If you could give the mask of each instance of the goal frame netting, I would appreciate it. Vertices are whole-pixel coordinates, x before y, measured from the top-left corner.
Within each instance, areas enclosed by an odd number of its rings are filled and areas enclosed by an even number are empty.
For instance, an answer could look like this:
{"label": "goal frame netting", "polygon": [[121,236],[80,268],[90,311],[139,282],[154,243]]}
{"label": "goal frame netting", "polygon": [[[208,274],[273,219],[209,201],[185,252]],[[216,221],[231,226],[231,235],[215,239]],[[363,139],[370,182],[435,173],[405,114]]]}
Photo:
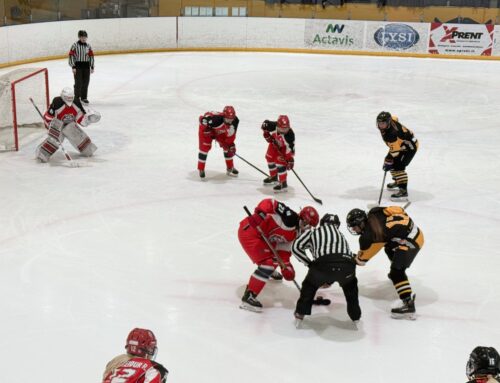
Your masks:
{"label": "goal frame netting", "polygon": [[17,151],[19,150],[19,128],[18,107],[16,89],[22,82],[39,75],[43,76],[44,89],[45,99],[45,105],[42,106],[47,110],[49,106],[49,87],[48,68],[34,68],[32,73],[30,73],[20,78],[15,80],[10,83],[11,95],[12,123],[14,138],[14,148],[5,150],[8,151],[14,150]]}

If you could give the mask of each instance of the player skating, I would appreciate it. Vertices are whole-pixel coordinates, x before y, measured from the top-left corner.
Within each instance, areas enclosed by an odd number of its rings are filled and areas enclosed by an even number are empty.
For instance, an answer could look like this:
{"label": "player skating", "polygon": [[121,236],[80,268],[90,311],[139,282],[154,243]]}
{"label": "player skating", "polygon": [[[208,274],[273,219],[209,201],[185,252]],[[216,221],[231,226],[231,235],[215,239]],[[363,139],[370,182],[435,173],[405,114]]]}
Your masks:
{"label": "player skating", "polygon": [[359,241],[360,249],[355,258],[357,265],[364,266],[383,246],[391,264],[389,276],[403,304],[391,311],[393,318],[416,319],[415,298],[406,272],[421,249],[424,243],[424,235],[407,214],[403,208],[395,206],[389,207],[376,207],[370,210],[367,215],[362,209],[354,209],[349,212],[346,220],[349,231],[355,235],[360,235]]}
{"label": "player skating", "polygon": [[408,199],[408,176],[405,169],[409,165],[418,149],[419,144],[412,131],[408,129],[399,122],[397,117],[393,116],[388,112],[380,112],[377,117],[376,123],[384,141],[389,148],[389,151],[385,158],[383,169],[385,171],[390,171],[393,181],[386,186],[390,190],[394,190],[398,189],[398,192],[391,195],[391,200],[396,201],[404,201]]}
{"label": "player skating", "polygon": [[157,351],[157,341],[152,331],[145,329],[135,328],[128,335],[125,348],[127,352],[112,359],[106,366],[103,376],[103,383],[163,383],[167,381],[168,370],[158,362],[154,361]]}
{"label": "player skating", "polygon": [[228,176],[237,177],[239,173],[234,167],[234,163],[233,158],[236,152],[235,141],[239,120],[236,115],[234,107],[230,106],[226,106],[222,113],[216,112],[208,112],[199,118],[199,142],[198,169],[200,178],[205,178],[205,167],[208,154],[212,147],[212,141],[214,140],[220,145],[223,150],[226,166],[226,173]]}
{"label": "player skating", "polygon": [[262,125],[263,135],[268,144],[268,148],[265,156],[268,165],[270,176],[263,180],[264,185],[275,185],[273,189],[276,193],[287,191],[287,171],[293,169],[295,152],[295,135],[290,125],[289,118],[285,115],[280,115],[277,121],[273,121],[265,120]]}
{"label": "player skating", "polygon": [[496,383],[500,382],[500,356],[496,349],[492,347],[486,347],[478,346],[471,352],[466,368],[466,374],[469,380],[469,383]]}
{"label": "player skating", "polygon": [[68,139],[72,146],[79,151],[82,156],[89,157],[97,150],[96,146],[82,128],[92,123],[98,122],[101,117],[98,112],[91,110],[86,110],[79,100],[74,99],[74,92],[72,88],[66,87],[62,91],[60,96],[54,98],[49,108],[45,114],[44,119],[48,127],[48,136],[38,147],[36,151],[37,158],[42,162],[48,162],[51,156],[58,150],[64,139]]}
{"label": "player skating", "polygon": [[241,245],[253,263],[257,264],[257,268],[250,278],[242,299],[241,308],[258,312],[262,311],[262,304],[256,299],[279,264],[278,260],[274,258],[273,253],[262,236],[263,234],[276,251],[285,265],[281,269],[281,273],[286,280],[293,280],[295,276],[295,271],[290,261],[292,243],[296,238],[298,234],[318,224],[319,218],[317,210],[309,206],[303,208],[298,214],[283,203],[273,199],[264,199],[256,207],[253,215],[247,217],[240,222],[238,237]]}
{"label": "player skating", "polygon": [[[297,328],[306,315],[311,315],[311,310],[316,292],[323,285],[331,285],[335,282],[339,283],[343,290],[347,304],[347,312],[352,321],[358,321],[361,316],[361,310],[359,305],[357,280],[355,272],[356,266],[353,255],[345,238],[339,229],[340,223],[338,215],[326,214],[321,218],[319,226],[301,234],[293,243],[292,252],[296,258],[307,266],[309,270],[302,284],[301,293],[296,305],[295,315]],[[307,254],[306,249],[312,254],[312,260]]]}

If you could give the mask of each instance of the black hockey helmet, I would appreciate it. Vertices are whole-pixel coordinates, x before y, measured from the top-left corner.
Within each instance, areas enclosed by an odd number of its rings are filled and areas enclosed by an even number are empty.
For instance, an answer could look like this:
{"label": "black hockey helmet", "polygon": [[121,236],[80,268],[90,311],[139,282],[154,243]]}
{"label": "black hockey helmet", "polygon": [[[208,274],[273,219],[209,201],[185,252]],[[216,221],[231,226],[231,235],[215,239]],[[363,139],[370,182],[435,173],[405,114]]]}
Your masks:
{"label": "black hockey helmet", "polygon": [[[377,115],[376,122],[376,124],[377,128],[383,130],[387,129],[388,128],[392,118],[391,113],[383,111]],[[388,126],[384,128],[380,128],[379,124],[384,122],[388,124],[386,125]]]}
{"label": "black hockey helmet", "polygon": [[340,221],[338,216],[334,214],[327,213],[321,218],[320,222],[320,226],[329,225],[333,225],[338,228],[340,225]]}
{"label": "black hockey helmet", "polygon": [[471,379],[477,375],[490,375],[497,376],[500,372],[500,356],[496,349],[492,347],[487,347],[479,346],[474,349],[470,355],[469,359],[466,366],[466,373],[469,379]]}
{"label": "black hockey helmet", "polygon": [[361,229],[363,228],[364,224],[367,220],[367,217],[366,212],[360,209],[356,208],[354,209],[353,209],[348,213],[346,218],[346,222],[348,229],[351,233],[352,234],[357,235],[361,234],[353,230],[354,227],[358,227]]}
{"label": "black hockey helmet", "polygon": [[88,37],[88,35],[86,31],[85,30],[81,30],[78,32],[78,36],[79,38],[82,37]]}

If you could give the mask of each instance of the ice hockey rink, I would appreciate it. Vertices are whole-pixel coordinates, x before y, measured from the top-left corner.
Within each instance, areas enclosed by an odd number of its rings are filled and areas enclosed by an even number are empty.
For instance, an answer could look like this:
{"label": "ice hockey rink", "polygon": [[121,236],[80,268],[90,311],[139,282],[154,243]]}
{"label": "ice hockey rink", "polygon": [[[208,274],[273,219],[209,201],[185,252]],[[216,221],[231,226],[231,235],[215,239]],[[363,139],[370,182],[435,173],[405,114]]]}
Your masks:
{"label": "ice hockey rink", "polygon": [[[102,115],[102,121],[85,129],[98,147],[95,158],[80,158],[67,141],[65,147],[82,167],[72,168],[59,151],[48,164],[38,164],[33,155],[45,132],[24,137],[19,152],[0,153],[0,289],[2,382],[99,382],[106,362],[123,351],[127,334],[134,327],[152,328],[158,339],[158,360],[170,370],[170,382],[380,382],[465,382],[465,364],[472,349],[478,345],[500,347],[500,252],[498,244],[500,208],[500,62],[263,53],[186,53],[98,56],[89,91],[90,102]],[[198,116],[207,110],[221,110],[226,104],[233,104],[241,121],[237,138],[237,153],[265,170],[265,143],[260,130],[261,121],[287,114],[296,133],[296,171],[314,194],[325,202],[323,206],[316,205],[292,174],[289,178],[289,193],[276,196],[295,209],[313,204],[321,214],[328,212],[340,214],[343,231],[355,252],[358,240],[347,231],[344,218],[350,209],[376,203],[383,173],[381,169],[386,148],[374,123],[379,111],[388,110],[416,134],[421,146],[408,170],[411,205],[407,211],[425,234],[426,243],[408,272],[416,295],[417,321],[398,321],[390,318],[390,308],[398,298],[388,277],[389,261],[383,252],[358,271],[362,320],[357,330],[347,316],[344,298],[338,285],[321,292],[334,303],[328,307],[316,307],[300,331],[294,327],[293,312],[298,292],[291,282],[269,283],[260,297],[265,309],[261,315],[239,309],[240,298],[254,266],[242,250],[236,235],[244,204],[252,209],[261,199],[275,195],[262,185],[262,175],[237,159],[240,178],[227,178],[221,149],[215,146],[208,156],[206,181],[201,182],[196,171]],[[51,98],[73,82],[66,59],[28,65],[49,68]],[[299,283],[307,272],[304,266],[293,259]],[[391,203],[385,191],[383,204]]]}

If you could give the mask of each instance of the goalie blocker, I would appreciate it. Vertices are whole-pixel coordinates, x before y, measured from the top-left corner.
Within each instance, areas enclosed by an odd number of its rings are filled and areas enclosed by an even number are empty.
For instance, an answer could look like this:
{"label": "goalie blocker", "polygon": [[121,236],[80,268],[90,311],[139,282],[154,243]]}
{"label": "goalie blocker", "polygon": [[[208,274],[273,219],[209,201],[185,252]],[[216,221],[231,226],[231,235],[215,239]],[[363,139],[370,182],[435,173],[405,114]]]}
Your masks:
{"label": "goalie blocker", "polygon": [[73,147],[79,151],[81,155],[88,157],[92,156],[97,149],[96,145],[92,142],[90,138],[83,130],[80,126],[84,127],[99,121],[101,117],[99,113],[83,106],[79,100],[75,100],[73,89],[68,87],[63,89],[60,97],[54,98],[49,108],[45,114],[44,119],[48,126],[48,137],[37,147],[37,158],[42,162],[48,162],[50,158],[59,148],[66,137]]}

